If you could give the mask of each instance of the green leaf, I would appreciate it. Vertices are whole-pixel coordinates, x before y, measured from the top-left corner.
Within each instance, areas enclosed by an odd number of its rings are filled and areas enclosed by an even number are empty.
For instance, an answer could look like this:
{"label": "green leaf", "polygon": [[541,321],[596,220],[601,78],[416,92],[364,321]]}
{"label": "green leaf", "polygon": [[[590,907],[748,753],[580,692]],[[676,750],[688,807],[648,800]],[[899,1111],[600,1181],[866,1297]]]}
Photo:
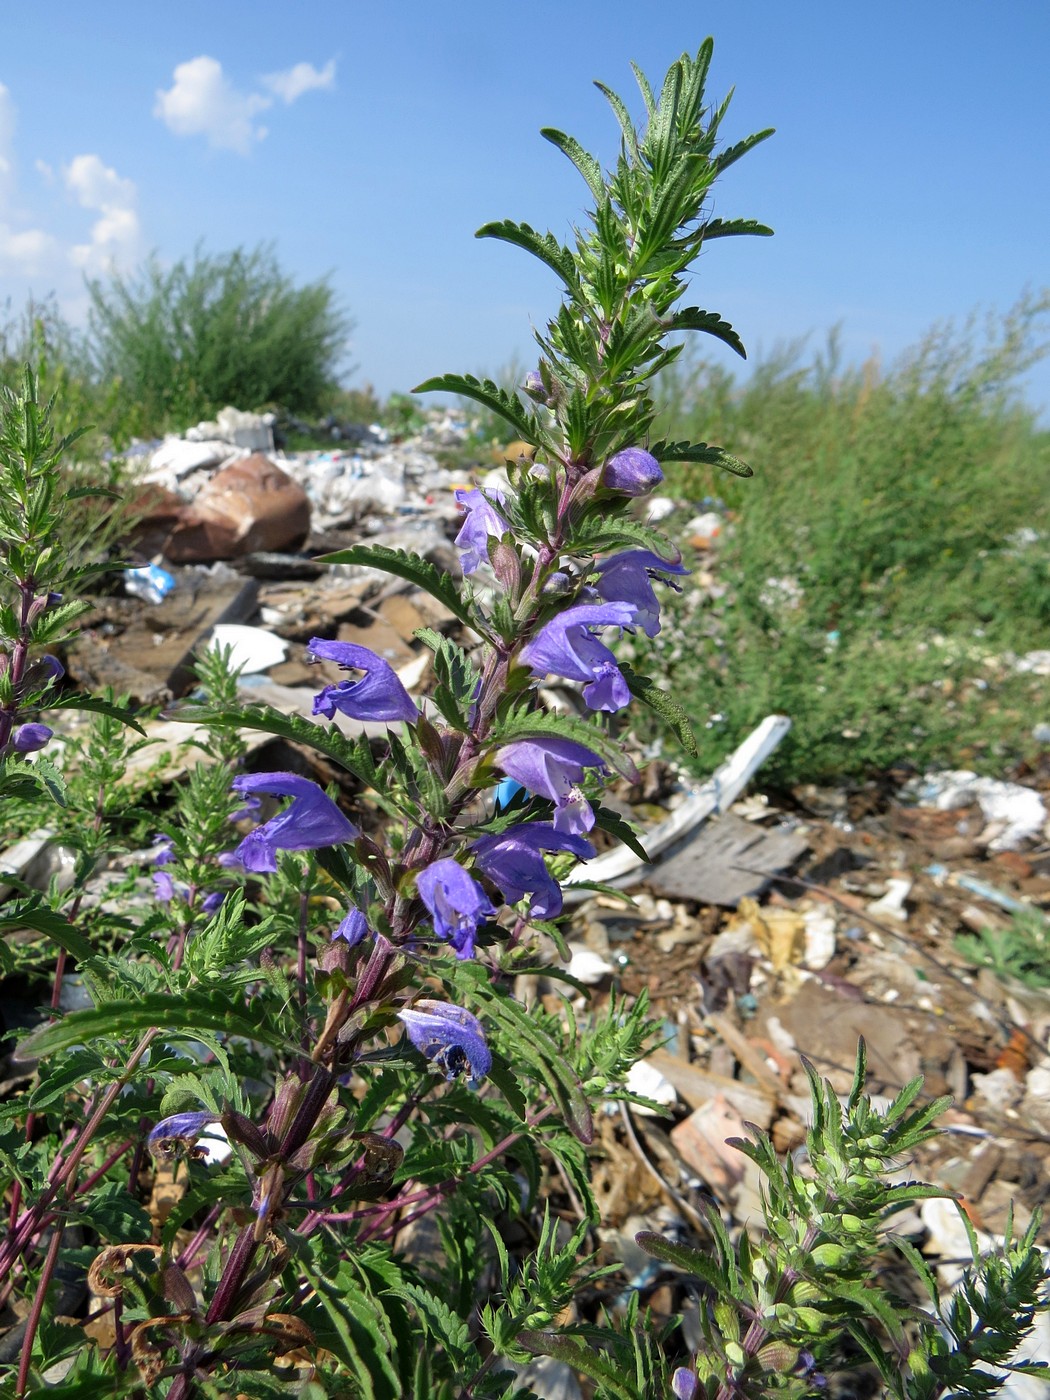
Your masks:
{"label": "green leaf", "polygon": [[141,994],[133,1001],[112,1002],[87,1010],[74,1012],[30,1034],[22,1044],[22,1054],[40,1058],[66,1050],[76,1045],[88,1045],[98,1037],[127,1037],[158,1028],[164,1040],[200,1040],[203,1032],[216,1032],[264,1043],[281,1050],[289,1049],[289,1041],[275,1029],[260,1023],[257,1011],[239,1011],[230,1006],[228,994],[221,990],[209,994],[193,988],[176,996],[154,993]]}
{"label": "green leaf", "polygon": [[619,1400],[638,1400],[638,1392],[622,1369],[584,1338],[565,1333],[521,1331],[517,1339],[521,1345],[538,1354],[551,1356],[592,1379],[602,1383],[601,1395],[615,1397]]}
{"label": "green leaf", "polygon": [[627,663],[619,662],[620,669],[633,695],[662,718],[688,753],[695,757],[699,756],[699,750],[686,712],[676,699],[659,688],[654,681],[637,673]]}
{"label": "green leaf", "polygon": [[554,128],[541,128],[540,135],[557,147],[570,159],[582,176],[595,200],[600,203],[605,196],[605,185],[603,172],[600,162],[586,151],[575,138],[569,136]]}
{"label": "green leaf", "polygon": [[[471,628],[477,628],[478,620],[461,597],[449,574],[441,571],[433,564],[420,556],[398,549],[391,549],[384,546],[359,545],[319,557],[319,562],[359,565],[383,570],[412,582],[442,602],[458,619]],[[428,386],[424,385],[414,392],[420,392]]]}
{"label": "green leaf", "polygon": [[774,231],[769,227],[755,220],[741,219],[730,220],[714,219],[704,224],[702,230],[703,241],[721,237],[746,235],[761,236],[773,236]]}
{"label": "green leaf", "polygon": [[470,375],[447,374],[429,379],[414,388],[412,393],[441,392],[457,394],[481,403],[509,423],[521,439],[529,443],[540,445],[545,441],[546,435],[542,433],[535,419],[527,411],[518,399],[488,379],[482,381]]}
{"label": "green leaf", "polygon": [[464,983],[469,983],[473,994],[484,1006],[485,1014],[507,1032],[520,1055],[534,1066],[553,1093],[568,1127],[581,1142],[591,1143],[594,1131],[592,1114],[578,1077],[565,1060],[563,1050],[523,1005],[492,988],[485,969],[462,962],[455,970],[454,977]]}
{"label": "green leaf", "polygon": [[34,901],[27,905],[16,908],[0,917],[0,933],[8,930],[29,928],[44,934],[79,962],[85,962],[94,956],[94,949],[85,936],[63,916],[41,902]]}
{"label": "green leaf", "polygon": [[635,1236],[636,1243],[648,1254],[664,1262],[669,1263],[689,1274],[694,1274],[703,1280],[719,1293],[724,1291],[727,1281],[724,1271],[712,1257],[692,1247],[676,1243],[661,1234],[644,1231]]}
{"label": "green leaf", "polygon": [[660,442],[650,448],[652,455],[661,461],[697,462],[712,465],[728,471],[740,477],[751,477],[754,473],[751,467],[722,448],[703,443],[674,443]]}
{"label": "green leaf", "polygon": [[105,715],[129,726],[145,737],[147,732],[129,708],[117,705],[95,696],[76,693],[69,693],[53,700],[49,698],[46,703],[46,711],[62,709],[72,709]]}
{"label": "green leaf", "polygon": [[721,319],[719,313],[707,311],[697,307],[688,307],[674,314],[665,324],[667,331],[678,331],[693,330],[709,334],[722,341],[746,360],[746,350],[737,333],[729,323]]}
{"label": "green leaf", "polygon": [[593,808],[596,827],[607,832],[625,845],[644,862],[650,863],[650,859],[632,826],[617,812],[610,808],[599,805]]}
{"label": "green leaf", "polygon": [[637,780],[637,770],[623,742],[596,724],[567,715],[559,715],[524,707],[516,707],[500,719],[493,731],[493,740],[501,745],[517,740],[556,737],[571,739],[589,748],[629,781]]}
{"label": "green leaf", "polygon": [[211,707],[206,705],[181,704],[167,708],[164,718],[191,723],[223,725],[233,728],[244,728],[269,733],[316,750],[359,778],[362,783],[374,790],[374,801],[392,814],[399,814],[396,805],[385,796],[366,735],[351,740],[335,726],[319,723],[297,714],[287,714],[268,705],[246,705],[242,708]]}
{"label": "green leaf", "polygon": [[579,288],[579,277],[571,250],[559,243],[552,233],[542,234],[527,224],[519,224],[508,220],[487,223],[478,229],[475,236],[479,238],[495,238],[523,248],[551,268],[561,279],[570,292],[575,293]]}
{"label": "green leaf", "polygon": [[85,1197],[78,1197],[76,1215],[78,1222],[87,1223],[97,1231],[103,1241],[114,1243],[132,1243],[149,1242],[152,1231],[152,1223],[145,1209],[130,1195],[126,1184],[112,1181],[98,1188]]}
{"label": "green leaf", "polygon": [[767,128],[751,135],[721,152],[714,161],[715,174],[720,174],[758,144],[772,136],[775,132],[775,128]]}

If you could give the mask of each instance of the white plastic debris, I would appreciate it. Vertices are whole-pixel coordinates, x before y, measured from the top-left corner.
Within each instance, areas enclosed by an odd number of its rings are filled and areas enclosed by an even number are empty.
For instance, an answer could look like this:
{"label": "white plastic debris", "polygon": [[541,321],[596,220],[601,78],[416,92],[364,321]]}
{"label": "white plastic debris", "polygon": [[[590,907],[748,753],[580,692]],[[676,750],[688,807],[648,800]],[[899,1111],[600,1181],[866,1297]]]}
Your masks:
{"label": "white plastic debris", "polygon": [[[626,1076],[625,1085],[630,1092],[649,1099],[663,1107],[669,1108],[677,1102],[677,1092],[669,1080],[647,1060],[640,1060],[633,1065]],[[654,1110],[640,1105],[633,1105],[633,1111],[641,1115],[653,1117],[658,1116]]]}
{"label": "white plastic debris", "polygon": [[802,961],[805,968],[814,971],[820,971],[828,965],[834,956],[835,948],[836,917],[832,911],[817,907],[809,907],[804,910],[802,915],[805,927],[804,932],[804,951]]}
{"label": "white plastic debris", "polygon": [[605,977],[614,973],[618,969],[599,954],[580,944],[569,944],[571,958],[567,970],[571,976],[588,986],[598,985]]}
{"label": "white plastic debris", "polygon": [[232,647],[230,663],[233,669],[240,669],[243,674],[253,674],[264,671],[284,660],[288,650],[288,643],[268,630],[239,624],[217,624],[213,629],[209,645],[209,650],[217,650],[223,647]]}
{"label": "white plastic debris", "polygon": [[878,919],[891,919],[905,923],[908,917],[905,907],[905,902],[912,886],[912,880],[905,878],[892,878],[887,881],[887,887],[885,893],[867,906],[869,914]]}
{"label": "white plastic debris", "polygon": [[147,482],[172,480],[177,481],[197,470],[215,467],[228,460],[235,451],[229,443],[216,439],[209,439],[201,441],[188,441],[182,438],[169,437],[151,454],[149,467],[142,479]]}
{"label": "white plastic debris", "polygon": [[909,784],[905,790],[921,805],[951,811],[977,802],[988,825],[982,836],[991,851],[1015,850],[1026,840],[1038,835],[1048,815],[1039,792],[1022,785],[981,776],[967,770],[949,770],[942,772],[930,772]]}

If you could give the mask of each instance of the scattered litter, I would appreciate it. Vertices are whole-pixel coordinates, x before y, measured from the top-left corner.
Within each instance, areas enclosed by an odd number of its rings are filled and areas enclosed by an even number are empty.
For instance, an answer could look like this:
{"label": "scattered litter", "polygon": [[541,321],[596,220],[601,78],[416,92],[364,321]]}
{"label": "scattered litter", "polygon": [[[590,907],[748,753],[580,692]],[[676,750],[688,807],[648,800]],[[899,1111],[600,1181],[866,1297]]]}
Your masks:
{"label": "scattered litter", "polygon": [[992,851],[1015,850],[1026,840],[1039,834],[1048,816],[1039,792],[1019,784],[982,776],[967,770],[930,772],[906,786],[904,794],[909,795],[920,805],[950,811],[977,802],[988,825],[980,840]]}
{"label": "scattered litter", "polygon": [[[669,1108],[677,1102],[677,1093],[672,1083],[648,1060],[640,1060],[631,1067],[624,1081],[629,1092],[649,1099],[661,1106]],[[644,1116],[657,1116],[654,1110],[642,1105],[632,1105],[633,1111]]]}
{"label": "scattered litter", "polygon": [[912,889],[912,881],[908,878],[891,878],[886,883],[886,892],[867,906],[868,913],[877,919],[890,919],[906,923],[908,916],[904,905]]}
{"label": "scattered litter", "polygon": [[238,624],[222,623],[214,627],[209,645],[210,651],[227,647],[231,648],[230,667],[248,675],[264,671],[284,661],[288,651],[288,642],[266,629]]}
{"label": "scattered litter", "polygon": [[172,574],[154,563],[144,567],[126,570],[123,577],[126,594],[154,604],[160,604],[176,586],[176,581]]}

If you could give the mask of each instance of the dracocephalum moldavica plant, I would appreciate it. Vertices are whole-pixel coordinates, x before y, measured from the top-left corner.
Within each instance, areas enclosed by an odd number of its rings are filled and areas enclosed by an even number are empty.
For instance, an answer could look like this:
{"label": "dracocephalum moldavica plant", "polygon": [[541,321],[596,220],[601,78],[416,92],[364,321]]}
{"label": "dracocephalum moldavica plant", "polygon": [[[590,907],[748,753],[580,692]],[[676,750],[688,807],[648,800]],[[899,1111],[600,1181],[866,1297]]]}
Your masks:
{"label": "dracocephalum moldavica plant", "polygon": [[[659,590],[684,571],[677,549],[639,517],[666,460],[702,461],[747,474],[747,466],[706,443],[650,442],[652,376],[678,354],[677,332],[703,330],[743,353],[735,331],[716,313],[678,306],[686,273],[705,241],[769,229],[707,216],[711,183],[767,134],[719,147],[725,108],[704,105],[711,42],[672,65],[657,98],[639,73],[646,125],[637,131],[621,98],[602,87],[621,126],[620,157],[610,173],[562,132],[544,133],[581,170],[595,207],[571,247],[521,224],[489,224],[480,233],[525,247],[558,274],[565,292],[519,397],[465,375],[420,385],[477,399],[529,446],[500,488],[460,491],[462,583],[417,556],[362,544],[328,559],[384,569],[434,594],[464,627],[462,644],[427,628],[417,635],[434,656],[431,694],[413,698],[384,659],[362,647],[317,636],[307,652],[345,670],[314,699],[315,722],[241,701],[221,656],[201,661],[201,696],[180,710],[209,752],[158,816],[143,863],[148,899],[115,916],[84,907],[127,746],[113,706],[99,701],[82,824],[94,833],[72,891],[22,892],[4,923],[37,929],[61,947],[49,1014],[22,1046],[39,1067],[4,1110],[0,1144],[10,1227],[0,1255],[3,1297],[30,1299],[8,1365],[16,1397],[42,1388],[48,1367],[73,1358],[56,1394],[115,1395],[527,1397],[509,1363],[544,1353],[570,1361],[600,1396],[817,1394],[837,1359],[834,1339],[892,1337],[890,1376],[918,1398],[978,1382],[989,1330],[953,1313],[950,1342],[922,1319],[907,1333],[888,1300],[865,1308],[858,1282],[876,1247],[880,1213],[897,1199],[879,1173],[921,1139],[937,1106],[910,1112],[917,1085],[880,1118],[856,1089],[844,1110],[815,1082],[814,1176],[780,1165],[763,1139],[749,1147],[769,1181],[768,1244],[754,1250],[712,1214],[713,1251],[653,1252],[699,1279],[708,1346],[687,1358],[631,1304],[625,1320],[566,1320],[607,1271],[590,1257],[595,1209],[587,1158],[597,1110],[626,1093],[625,1073],[657,1035],[643,998],[580,1015],[521,1004],[512,993],[518,975],[537,969],[537,935],[562,947],[563,878],[593,854],[596,831],[636,844],[631,828],[601,799],[606,782],[635,771],[617,725],[633,698],[687,733],[675,701],[609,646],[623,628],[652,637],[660,626]],[[0,517],[14,605],[0,617],[8,660],[0,696],[5,782],[68,802],[59,773],[25,755],[48,741],[33,707],[52,705],[56,663],[36,655],[72,622],[54,555],[58,451],[29,381],[0,433],[0,469],[28,504]],[[975,1318],[994,1301],[1002,1353],[1011,1302],[1034,1308],[1042,1277],[1031,1231],[965,1303]],[[332,780],[327,789],[298,771],[249,770],[237,733],[258,730],[312,750]],[[580,1205],[581,1225],[567,1236],[543,1201],[553,1171]],[[576,684],[578,710],[554,715],[540,703],[539,685],[551,676]],[[96,1299],[95,1344],[87,1346],[66,1286],[81,1280]],[[59,1015],[65,958],[71,955],[93,1006]],[[534,1229],[532,1250],[507,1248],[509,1223]]]}

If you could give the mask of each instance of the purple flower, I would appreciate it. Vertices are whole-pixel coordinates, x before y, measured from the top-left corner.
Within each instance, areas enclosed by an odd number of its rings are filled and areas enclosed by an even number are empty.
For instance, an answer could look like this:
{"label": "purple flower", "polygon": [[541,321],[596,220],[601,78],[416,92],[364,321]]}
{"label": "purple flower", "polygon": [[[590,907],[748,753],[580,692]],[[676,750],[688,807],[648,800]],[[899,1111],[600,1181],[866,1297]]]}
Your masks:
{"label": "purple flower", "polygon": [[635,623],[650,637],[654,637],[660,629],[660,608],[650,580],[658,574],[686,575],[690,572],[681,563],[680,557],[672,563],[647,550],[631,550],[614,555],[598,564],[597,569],[600,576],[595,588],[599,596],[607,602],[628,602],[636,607]]}
{"label": "purple flower", "polygon": [[490,1071],[492,1060],[480,1023],[471,1013],[456,1005],[422,998],[414,1006],[396,1013],[404,1023],[410,1042],[444,1072],[450,1082],[467,1068],[470,1075],[468,1082],[472,1087]]}
{"label": "purple flower", "polygon": [[226,891],[216,891],[204,897],[201,903],[201,912],[209,917],[216,912],[222,905],[226,897]]}
{"label": "purple flower", "polygon": [[32,722],[21,725],[15,730],[11,742],[15,751],[23,754],[37,751],[45,747],[53,735],[53,729],[41,723]]}
{"label": "purple flower", "polygon": [[218,1116],[211,1112],[194,1112],[190,1111],[176,1114],[164,1119],[147,1135],[147,1147],[152,1152],[170,1150],[169,1144],[179,1141],[193,1143],[200,1137],[207,1126],[219,1121]]}
{"label": "purple flower", "polygon": [[[455,492],[455,499],[466,509],[466,518],[455,539],[455,544],[461,549],[461,562],[464,574],[473,573],[484,562],[488,562],[488,536],[500,537],[511,528],[480,489],[465,490],[460,489]],[[497,491],[492,494],[499,505],[503,504],[503,495]]]}
{"label": "purple flower", "polygon": [[159,871],[152,875],[155,891],[155,896],[159,902],[168,903],[173,899],[175,892],[173,879],[167,872]]}
{"label": "purple flower", "polygon": [[516,741],[497,750],[495,757],[497,763],[507,775],[519,782],[530,792],[546,797],[557,805],[552,825],[556,831],[580,835],[594,827],[594,815],[579,786],[587,767],[605,771],[604,761],[583,745],[564,738],[546,737]]}
{"label": "purple flower", "polygon": [[281,850],[301,851],[334,845],[356,838],[358,831],[317,784],[303,777],[285,772],[246,774],[234,779],[231,786],[238,794],[265,793],[294,799],[287,808],[249,833],[231,854],[220,859],[226,865],[238,865],[253,873],[273,872],[277,870],[276,851]]}
{"label": "purple flower", "polygon": [[515,903],[528,894],[533,895],[528,912],[544,919],[557,917],[562,908],[562,891],[546,866],[541,852],[568,850],[585,860],[595,854],[591,843],[578,835],[559,832],[549,823],[533,823],[512,827],[502,833],[483,837],[473,843],[478,868],[498,886],[508,903]]}
{"label": "purple flower", "polygon": [[313,712],[331,719],[337,710],[353,718],[364,721],[415,721],[420,713],[388,662],[368,649],[355,644],[314,638],[309,642],[308,653],[312,658],[335,661],[341,668],[363,670],[366,674],[358,681],[348,680],[324,687],[313,701]]}
{"label": "purple flower", "polygon": [[674,1372],[671,1379],[672,1394],[678,1400],[693,1400],[697,1392],[697,1378],[694,1372],[684,1367],[679,1367]]}
{"label": "purple flower", "polygon": [[173,847],[173,838],[162,833],[153,838],[158,848],[152,862],[154,866],[161,866],[169,864],[175,861],[176,857]]}
{"label": "purple flower", "polygon": [[365,916],[360,910],[352,909],[332,933],[332,939],[340,938],[345,940],[348,945],[352,947],[360,943],[369,932]]}
{"label": "purple flower", "polygon": [[568,608],[554,616],[521,651],[520,660],[538,675],[555,674],[570,679],[590,682],[583,690],[584,700],[591,709],[618,711],[630,702],[630,692],[611,651],[596,638],[593,628],[606,625],[629,626],[634,622],[636,608],[629,603],[617,601],[598,605],[583,604]]}
{"label": "purple flower", "polygon": [[417,879],[418,893],[431,914],[435,932],[440,938],[448,940],[460,959],[473,957],[475,937],[479,923],[496,912],[481,886],[453,858],[444,858],[434,862],[420,873]]}
{"label": "purple flower", "polygon": [[648,452],[639,448],[628,448],[617,453],[607,460],[601,479],[603,485],[631,496],[643,495],[663,480],[663,472],[657,460]]}

